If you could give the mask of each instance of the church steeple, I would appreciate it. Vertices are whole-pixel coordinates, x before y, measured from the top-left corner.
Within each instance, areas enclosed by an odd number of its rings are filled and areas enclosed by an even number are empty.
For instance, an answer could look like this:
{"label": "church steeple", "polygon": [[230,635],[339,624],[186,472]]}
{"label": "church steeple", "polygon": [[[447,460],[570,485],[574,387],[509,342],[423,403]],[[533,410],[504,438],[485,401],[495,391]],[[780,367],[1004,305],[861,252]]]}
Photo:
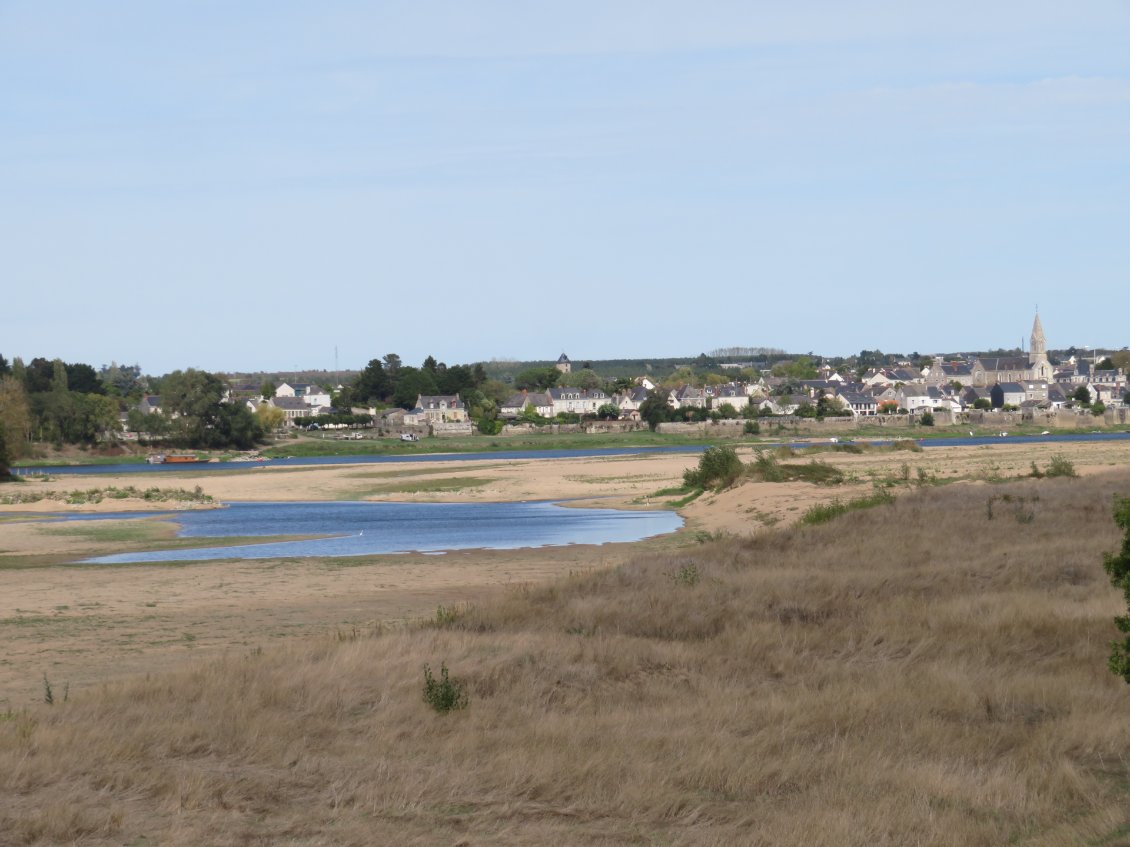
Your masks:
{"label": "church steeple", "polygon": [[1046,340],[1038,312],[1035,317],[1030,340],[1030,349],[1029,356],[1030,364],[1034,364],[1038,361],[1046,358]]}
{"label": "church steeple", "polygon": [[1037,311],[1034,321],[1030,340],[1029,361],[1030,378],[1040,380],[1052,381],[1054,375],[1054,371],[1047,357],[1046,340],[1039,315]]}

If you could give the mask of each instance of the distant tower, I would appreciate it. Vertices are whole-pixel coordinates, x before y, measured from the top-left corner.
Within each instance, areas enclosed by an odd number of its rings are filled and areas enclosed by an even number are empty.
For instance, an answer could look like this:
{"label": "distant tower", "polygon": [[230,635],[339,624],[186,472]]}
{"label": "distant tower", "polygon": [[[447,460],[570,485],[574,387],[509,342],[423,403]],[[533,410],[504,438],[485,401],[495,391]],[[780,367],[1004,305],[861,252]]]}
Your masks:
{"label": "distant tower", "polygon": [[1053,371],[1047,357],[1046,340],[1039,316],[1037,311],[1035,318],[1030,339],[1029,366],[1033,379],[1051,380],[1053,376]]}
{"label": "distant tower", "polygon": [[562,373],[567,374],[571,372],[571,362],[565,353],[562,353],[555,365],[556,369]]}

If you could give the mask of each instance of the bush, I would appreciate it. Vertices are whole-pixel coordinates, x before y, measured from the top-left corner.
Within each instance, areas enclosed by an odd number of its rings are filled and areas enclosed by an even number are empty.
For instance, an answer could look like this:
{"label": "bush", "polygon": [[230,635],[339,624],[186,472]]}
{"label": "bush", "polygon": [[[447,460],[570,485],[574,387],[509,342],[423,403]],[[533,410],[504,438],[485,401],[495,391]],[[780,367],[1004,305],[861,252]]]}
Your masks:
{"label": "bush", "polygon": [[689,469],[684,472],[684,482],[687,487],[698,488],[705,488],[717,485],[721,487],[731,485],[742,474],[743,466],[734,449],[727,446],[709,447],[702,456],[696,469]]}
{"label": "bush", "polygon": [[923,426],[929,426],[931,427],[935,425],[935,420],[932,412],[927,411],[922,413],[919,417],[919,423]]}
{"label": "bush", "polygon": [[1115,617],[1115,624],[1122,635],[1120,640],[1112,641],[1108,667],[1113,673],[1130,683],[1130,499],[1121,499],[1115,503],[1114,516],[1116,524],[1125,531],[1121,552],[1104,554],[1104,568],[1115,587],[1122,590],[1127,604],[1127,614]]}
{"label": "bush", "polygon": [[743,429],[743,434],[754,434],[752,435],[760,434],[760,424],[755,420],[746,420]]}
{"label": "bush", "polygon": [[438,713],[443,714],[467,707],[468,699],[463,684],[450,678],[445,663],[441,663],[441,672],[439,681],[434,678],[428,665],[424,665],[424,676],[425,680],[423,693],[425,701]]}
{"label": "bush", "polygon": [[1046,477],[1075,477],[1078,475],[1072,462],[1061,454],[1055,454],[1051,459],[1051,461],[1045,473]]}

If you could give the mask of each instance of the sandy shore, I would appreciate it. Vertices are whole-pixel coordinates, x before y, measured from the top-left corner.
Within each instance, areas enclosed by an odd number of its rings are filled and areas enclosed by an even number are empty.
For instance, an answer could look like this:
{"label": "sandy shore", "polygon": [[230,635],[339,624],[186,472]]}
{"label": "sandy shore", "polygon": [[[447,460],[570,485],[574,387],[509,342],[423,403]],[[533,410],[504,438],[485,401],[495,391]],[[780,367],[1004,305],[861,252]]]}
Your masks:
{"label": "sandy shore", "polygon": [[[301,559],[171,565],[11,567],[22,556],[82,557],[120,549],[116,530],[144,539],[172,538],[174,523],[146,519],[107,522],[103,537],[71,532],[65,526],[32,520],[29,512],[125,511],[155,508],[143,500],[110,500],[73,507],[54,499],[0,508],[0,577],[0,635],[6,646],[0,661],[0,710],[42,697],[44,675],[57,687],[69,682],[76,696],[85,685],[177,664],[214,652],[251,650],[295,634],[347,632],[433,616],[437,606],[473,602],[491,592],[580,570],[610,566],[647,550],[692,543],[695,531],[747,534],[794,521],[814,503],[859,496],[884,479],[953,479],[981,475],[1008,477],[1027,473],[1033,461],[1044,467],[1056,453],[1067,457],[1083,475],[1130,463],[1130,444],[1104,442],[1046,445],[996,444],[978,447],[932,447],[919,453],[822,454],[790,461],[826,461],[847,473],[847,485],[827,489],[804,483],[748,484],[722,493],[705,495],[681,510],[690,531],[634,544],[454,553],[441,556],[402,555],[340,560]],[[655,507],[654,492],[680,483],[683,471],[697,463],[696,454],[667,454],[609,458],[461,461],[421,464],[266,467],[230,472],[180,471],[139,481],[137,476],[62,477],[19,485],[20,492],[61,492],[130,485],[202,490],[219,501],[373,500],[426,501],[500,501],[570,499],[578,506]]]}

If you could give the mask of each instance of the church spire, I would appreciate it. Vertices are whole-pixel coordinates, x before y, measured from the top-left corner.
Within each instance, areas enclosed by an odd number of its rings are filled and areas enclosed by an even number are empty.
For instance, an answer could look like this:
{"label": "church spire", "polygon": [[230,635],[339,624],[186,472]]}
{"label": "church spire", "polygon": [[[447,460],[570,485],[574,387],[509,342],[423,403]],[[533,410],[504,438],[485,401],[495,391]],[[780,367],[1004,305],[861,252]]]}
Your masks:
{"label": "church spire", "polygon": [[1030,347],[1029,358],[1031,363],[1035,363],[1039,359],[1046,359],[1046,340],[1038,312],[1037,310],[1035,317],[1030,340]]}

